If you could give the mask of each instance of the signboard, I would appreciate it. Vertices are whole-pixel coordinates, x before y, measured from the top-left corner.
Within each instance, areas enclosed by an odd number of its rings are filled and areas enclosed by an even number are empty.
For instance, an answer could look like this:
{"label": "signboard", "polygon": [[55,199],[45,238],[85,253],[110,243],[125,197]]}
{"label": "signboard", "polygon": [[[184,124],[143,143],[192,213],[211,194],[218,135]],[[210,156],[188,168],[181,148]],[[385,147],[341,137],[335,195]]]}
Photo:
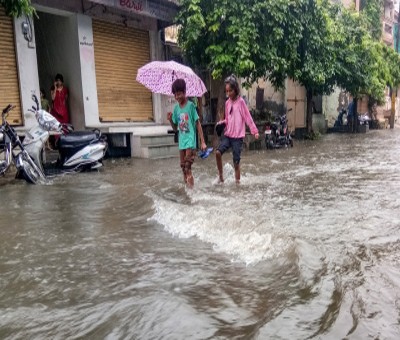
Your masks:
{"label": "signboard", "polygon": [[169,6],[163,3],[159,2],[155,2],[148,0],[90,0],[91,2],[101,4],[109,7],[113,7],[121,10],[126,11],[137,14],[145,15],[166,21],[172,21],[176,13],[175,5]]}

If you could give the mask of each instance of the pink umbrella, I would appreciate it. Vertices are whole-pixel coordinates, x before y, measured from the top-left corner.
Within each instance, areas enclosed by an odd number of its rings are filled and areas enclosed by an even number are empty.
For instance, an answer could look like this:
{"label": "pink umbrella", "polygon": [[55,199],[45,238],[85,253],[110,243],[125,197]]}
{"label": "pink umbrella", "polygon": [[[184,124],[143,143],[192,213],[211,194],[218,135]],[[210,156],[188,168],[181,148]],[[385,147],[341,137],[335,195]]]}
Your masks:
{"label": "pink umbrella", "polygon": [[191,68],[173,61],[153,61],[138,69],[136,80],[145,86],[154,93],[157,93],[172,96],[172,83],[177,79],[184,79],[186,83],[186,95],[190,97],[201,97],[207,90],[202,80],[194,72]]}

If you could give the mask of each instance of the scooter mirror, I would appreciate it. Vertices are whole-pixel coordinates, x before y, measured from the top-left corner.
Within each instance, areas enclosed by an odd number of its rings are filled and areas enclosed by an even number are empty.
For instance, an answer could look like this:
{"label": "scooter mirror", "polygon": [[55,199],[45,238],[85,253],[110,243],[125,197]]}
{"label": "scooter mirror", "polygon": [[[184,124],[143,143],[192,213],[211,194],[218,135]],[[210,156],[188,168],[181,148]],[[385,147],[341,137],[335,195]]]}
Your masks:
{"label": "scooter mirror", "polygon": [[36,107],[37,108],[33,107],[34,110],[39,110],[39,103],[36,95],[34,93],[32,96],[32,100],[35,102],[36,106]]}

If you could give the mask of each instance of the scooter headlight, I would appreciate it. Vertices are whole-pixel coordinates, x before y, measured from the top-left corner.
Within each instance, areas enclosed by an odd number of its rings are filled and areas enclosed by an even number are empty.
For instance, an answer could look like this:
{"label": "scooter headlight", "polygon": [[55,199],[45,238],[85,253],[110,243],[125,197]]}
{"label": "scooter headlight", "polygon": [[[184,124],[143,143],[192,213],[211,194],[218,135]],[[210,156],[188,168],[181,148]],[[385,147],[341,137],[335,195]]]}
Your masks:
{"label": "scooter headlight", "polygon": [[0,143],[3,143],[4,141],[4,135],[1,131],[0,133]]}

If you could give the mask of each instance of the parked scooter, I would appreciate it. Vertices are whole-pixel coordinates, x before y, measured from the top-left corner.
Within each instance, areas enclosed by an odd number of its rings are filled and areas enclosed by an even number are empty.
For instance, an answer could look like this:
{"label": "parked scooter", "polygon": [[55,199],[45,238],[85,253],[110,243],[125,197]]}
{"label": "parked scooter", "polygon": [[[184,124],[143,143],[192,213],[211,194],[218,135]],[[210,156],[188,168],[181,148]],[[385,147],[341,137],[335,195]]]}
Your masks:
{"label": "parked scooter", "polygon": [[[61,124],[49,113],[43,110],[39,110],[39,105],[37,97],[33,94],[32,98],[36,104],[31,110],[35,115],[37,121],[37,125],[31,128],[26,134],[23,145],[39,169],[48,176],[69,172],[77,172],[96,169],[100,168],[108,146],[106,138],[99,130],[73,132],[71,125]],[[59,151],[58,160],[54,163],[46,163],[44,156],[44,149],[50,135],[50,131],[61,134],[57,140],[56,147]]]}
{"label": "parked scooter", "polygon": [[367,111],[366,113],[358,115],[359,126],[360,125],[369,125],[370,120],[371,122],[371,117],[370,119],[369,115]]}
{"label": "parked scooter", "polygon": [[35,163],[30,156],[28,152],[23,146],[17,133],[13,127],[9,125],[6,119],[9,113],[14,108],[10,103],[2,112],[2,123],[0,129],[0,175],[4,175],[10,167],[13,162],[17,170],[16,178],[22,178],[31,183],[45,182],[46,178],[43,172]]}
{"label": "parked scooter", "polygon": [[[285,147],[293,147],[293,140],[290,133],[288,129],[287,113],[280,116],[276,116],[274,122],[267,122],[265,126],[265,143],[267,149],[273,149]],[[293,109],[289,109],[287,112],[291,111]]]}

